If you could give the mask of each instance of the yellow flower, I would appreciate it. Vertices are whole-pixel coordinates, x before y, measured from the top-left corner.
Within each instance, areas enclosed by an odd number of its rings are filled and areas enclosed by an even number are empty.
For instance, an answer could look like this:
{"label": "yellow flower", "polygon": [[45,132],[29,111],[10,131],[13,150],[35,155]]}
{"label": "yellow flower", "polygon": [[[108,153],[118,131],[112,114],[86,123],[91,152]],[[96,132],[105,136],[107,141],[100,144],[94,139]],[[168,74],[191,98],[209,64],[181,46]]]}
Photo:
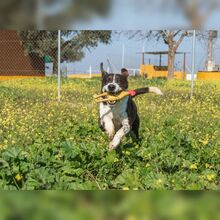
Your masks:
{"label": "yellow flower", "polygon": [[0,150],[2,148],[3,150],[4,146],[3,144],[2,144],[0,144]]}
{"label": "yellow flower", "polygon": [[116,158],[114,159],[114,163],[118,162],[119,160],[120,159]]}
{"label": "yellow flower", "polygon": [[136,220],[138,219],[134,216],[129,216],[125,219],[128,220]]}
{"label": "yellow flower", "polygon": [[198,168],[196,164],[191,164],[190,167],[191,170],[196,170]]}
{"label": "yellow flower", "polygon": [[163,182],[161,179],[159,179],[155,182],[159,185]]}
{"label": "yellow flower", "polygon": [[125,151],[126,156],[127,155],[130,155],[130,151]]}
{"label": "yellow flower", "polygon": [[207,163],[205,165],[206,168],[211,168],[209,169],[213,168],[213,166]]}
{"label": "yellow flower", "polygon": [[205,177],[207,177],[208,181],[213,181],[215,179],[215,175],[213,174],[209,174]]}
{"label": "yellow flower", "polygon": [[207,145],[209,141],[210,140],[206,139],[204,140],[200,140],[201,143],[205,145]]}
{"label": "yellow flower", "polygon": [[136,149],[140,147],[139,146],[137,143],[135,146]]}
{"label": "yellow flower", "polygon": [[129,187],[123,187],[122,190],[129,190]]}
{"label": "yellow flower", "polygon": [[150,165],[148,162],[145,166],[146,168],[151,166]]}
{"label": "yellow flower", "polygon": [[15,177],[16,181],[18,181],[22,180],[22,176],[19,174],[18,173]]}

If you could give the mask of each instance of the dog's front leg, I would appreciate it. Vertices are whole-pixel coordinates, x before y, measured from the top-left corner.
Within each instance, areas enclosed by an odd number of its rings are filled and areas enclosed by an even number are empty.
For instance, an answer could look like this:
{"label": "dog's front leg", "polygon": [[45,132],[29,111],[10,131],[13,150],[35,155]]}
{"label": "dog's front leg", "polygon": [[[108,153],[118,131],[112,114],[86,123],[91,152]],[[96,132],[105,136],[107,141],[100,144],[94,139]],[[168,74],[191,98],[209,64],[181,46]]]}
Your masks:
{"label": "dog's front leg", "polygon": [[122,127],[118,130],[113,139],[110,143],[109,146],[109,150],[111,150],[116,149],[119,145],[121,141],[121,140],[125,135],[129,133],[131,128],[130,127],[129,121],[128,118],[126,118],[122,120]]}
{"label": "dog's front leg", "polygon": [[115,134],[115,128],[112,120],[110,116],[106,115],[108,116],[104,116],[102,120],[103,120],[103,126],[106,133],[107,134],[110,141],[112,140]]}

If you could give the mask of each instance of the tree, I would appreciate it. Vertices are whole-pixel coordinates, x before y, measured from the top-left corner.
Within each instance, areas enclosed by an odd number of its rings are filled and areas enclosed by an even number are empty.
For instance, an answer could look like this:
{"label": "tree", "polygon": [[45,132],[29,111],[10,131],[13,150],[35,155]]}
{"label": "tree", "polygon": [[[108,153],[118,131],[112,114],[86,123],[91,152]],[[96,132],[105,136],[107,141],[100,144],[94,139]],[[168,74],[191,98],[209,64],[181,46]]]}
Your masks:
{"label": "tree", "polygon": [[205,0],[176,0],[176,6],[181,8],[184,14],[189,21],[193,29],[200,30],[204,27],[205,23],[208,19],[212,12],[218,8],[219,8],[220,4],[219,1],[215,0],[203,1]]}
{"label": "tree", "polygon": [[180,30],[176,31],[164,30],[166,31],[158,31],[157,35],[158,35],[159,38],[162,37],[164,41],[164,43],[168,45],[168,79],[172,79],[174,74],[174,69],[175,55],[177,51],[178,48],[182,42],[184,38],[184,37],[188,35],[188,33],[189,32]]}
{"label": "tree", "polygon": [[[62,31],[61,48],[61,62],[65,61],[72,62],[79,61],[84,57],[85,49],[91,50],[93,48],[97,47],[98,43],[102,43],[106,44],[110,43],[111,39],[111,31],[88,31]],[[19,31],[18,33],[20,36],[26,53],[30,55],[36,55],[40,57],[50,56],[54,64],[54,74],[58,73],[57,72],[57,57],[58,45],[57,38],[58,40],[58,35],[57,31]]]}
{"label": "tree", "polygon": [[174,67],[175,55],[177,51],[178,48],[182,42],[185,36],[186,37],[187,36],[189,32],[184,30],[159,30],[157,31],[129,31],[128,34],[129,38],[138,38],[138,40],[147,39],[152,40],[150,39],[154,39],[158,40],[163,39],[164,43],[168,46],[168,79],[172,79],[174,74]]}
{"label": "tree", "polygon": [[17,29],[23,30],[32,29],[41,29],[54,30],[58,28],[67,30],[72,27],[78,21],[88,21],[95,15],[103,16],[107,15],[110,9],[112,4],[111,0],[95,0],[91,1],[85,0],[65,0],[61,1],[47,0],[30,1],[24,0],[9,0],[5,1],[0,1],[0,24],[2,28]]}

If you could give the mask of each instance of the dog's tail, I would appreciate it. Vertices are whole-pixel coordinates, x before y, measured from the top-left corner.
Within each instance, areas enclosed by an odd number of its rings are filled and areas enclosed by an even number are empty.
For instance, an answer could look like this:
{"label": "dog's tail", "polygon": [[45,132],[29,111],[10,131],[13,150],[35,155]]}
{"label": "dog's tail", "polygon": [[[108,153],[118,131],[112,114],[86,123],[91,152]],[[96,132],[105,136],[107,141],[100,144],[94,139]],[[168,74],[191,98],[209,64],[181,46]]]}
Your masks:
{"label": "dog's tail", "polygon": [[144,87],[146,88],[134,89],[136,90],[131,90],[131,93],[134,93],[130,96],[134,97],[138,95],[144,94],[147,93],[154,93],[158,95],[163,95],[162,91],[158,88],[156,87]]}

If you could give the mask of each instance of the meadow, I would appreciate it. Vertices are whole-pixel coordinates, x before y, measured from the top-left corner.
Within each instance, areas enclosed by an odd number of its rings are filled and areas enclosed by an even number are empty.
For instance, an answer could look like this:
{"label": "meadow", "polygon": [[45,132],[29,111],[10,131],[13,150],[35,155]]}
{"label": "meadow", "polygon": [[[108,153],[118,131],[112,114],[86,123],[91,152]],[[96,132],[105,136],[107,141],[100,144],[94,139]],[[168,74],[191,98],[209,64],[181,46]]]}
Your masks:
{"label": "meadow", "polygon": [[141,121],[140,133],[141,139],[140,144],[133,144],[131,138],[124,138],[119,149],[109,153],[107,149],[108,143],[107,136],[98,128],[98,107],[93,99],[93,95],[100,92],[100,79],[96,78],[88,79],[62,79],[62,95],[60,104],[56,101],[57,89],[56,79],[50,78],[40,78],[38,79],[19,79],[11,81],[0,81],[0,189],[22,190],[41,189],[58,189],[62,190],[73,189],[122,189],[126,190],[161,189],[173,190],[188,189],[192,190],[203,189],[219,190],[220,176],[220,82],[196,81],[194,98],[190,100],[190,82],[182,81],[149,80],[142,78],[130,78],[130,89],[139,88],[145,86],[158,86],[164,92],[164,96],[157,96],[153,94],[147,94],[135,98],[139,110]]}

